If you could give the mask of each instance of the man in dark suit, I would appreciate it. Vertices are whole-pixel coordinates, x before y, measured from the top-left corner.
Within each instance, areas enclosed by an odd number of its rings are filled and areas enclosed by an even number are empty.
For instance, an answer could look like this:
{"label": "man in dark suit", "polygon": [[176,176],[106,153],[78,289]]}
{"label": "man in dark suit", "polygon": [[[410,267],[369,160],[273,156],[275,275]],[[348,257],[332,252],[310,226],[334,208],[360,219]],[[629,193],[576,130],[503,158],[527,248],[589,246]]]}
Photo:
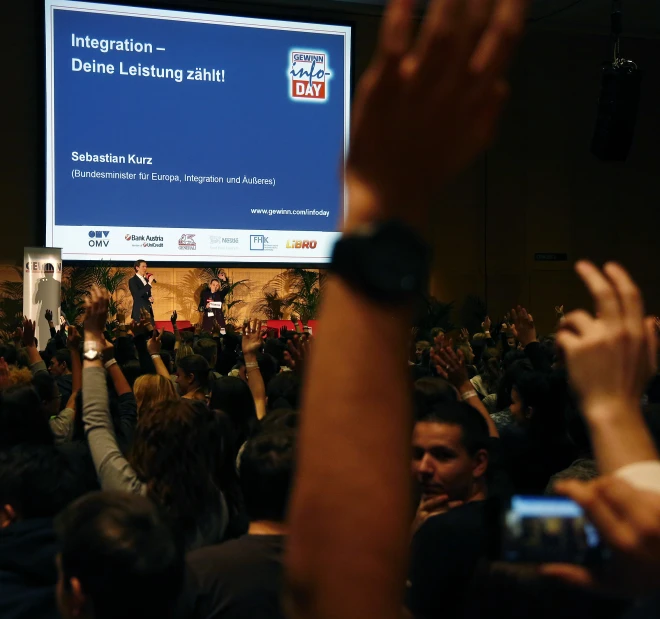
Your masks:
{"label": "man in dark suit", "polygon": [[146,261],[141,259],[134,262],[135,274],[129,281],[129,289],[133,299],[132,319],[139,322],[141,318],[141,309],[145,309],[150,313],[152,324],[154,320],[152,305],[154,300],[152,296],[152,289],[146,278],[147,272],[147,265]]}

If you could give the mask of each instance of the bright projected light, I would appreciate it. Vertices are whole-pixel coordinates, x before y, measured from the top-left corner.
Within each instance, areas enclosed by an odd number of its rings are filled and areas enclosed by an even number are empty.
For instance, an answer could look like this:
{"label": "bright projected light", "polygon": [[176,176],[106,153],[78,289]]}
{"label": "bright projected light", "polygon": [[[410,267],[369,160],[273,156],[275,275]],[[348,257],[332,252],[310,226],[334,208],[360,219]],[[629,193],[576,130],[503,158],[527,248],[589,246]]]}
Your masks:
{"label": "bright projected light", "polygon": [[351,30],[348,26],[282,21],[57,0],[46,0],[46,246],[62,247],[64,259],[83,260],[215,261],[255,263],[327,263],[344,216],[344,194],[339,172],[348,143],[350,90]]}

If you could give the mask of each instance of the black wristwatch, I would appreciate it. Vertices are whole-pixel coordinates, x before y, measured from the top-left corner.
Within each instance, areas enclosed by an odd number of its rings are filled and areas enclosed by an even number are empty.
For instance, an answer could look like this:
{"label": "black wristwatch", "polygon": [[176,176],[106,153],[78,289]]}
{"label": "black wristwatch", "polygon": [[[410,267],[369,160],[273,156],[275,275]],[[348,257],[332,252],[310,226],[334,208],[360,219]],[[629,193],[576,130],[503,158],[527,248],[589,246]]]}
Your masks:
{"label": "black wristwatch", "polygon": [[429,245],[410,227],[396,220],[388,220],[354,230],[342,237],[335,245],[330,269],[352,287],[374,301],[393,306],[406,304],[414,300],[427,291],[429,279],[431,252]]}

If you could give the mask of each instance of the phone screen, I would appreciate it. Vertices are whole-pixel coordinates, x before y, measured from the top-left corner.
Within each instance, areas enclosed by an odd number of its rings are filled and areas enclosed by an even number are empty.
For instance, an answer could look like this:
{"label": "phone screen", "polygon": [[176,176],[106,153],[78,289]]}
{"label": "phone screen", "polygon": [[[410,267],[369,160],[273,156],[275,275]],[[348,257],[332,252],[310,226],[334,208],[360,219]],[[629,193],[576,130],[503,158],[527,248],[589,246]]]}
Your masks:
{"label": "phone screen", "polygon": [[606,553],[596,529],[587,519],[581,507],[572,500],[560,497],[547,497],[513,496],[510,507],[505,513],[501,540],[502,546],[502,559],[511,562],[541,563],[554,562],[580,564],[584,565],[598,563],[604,559]]}

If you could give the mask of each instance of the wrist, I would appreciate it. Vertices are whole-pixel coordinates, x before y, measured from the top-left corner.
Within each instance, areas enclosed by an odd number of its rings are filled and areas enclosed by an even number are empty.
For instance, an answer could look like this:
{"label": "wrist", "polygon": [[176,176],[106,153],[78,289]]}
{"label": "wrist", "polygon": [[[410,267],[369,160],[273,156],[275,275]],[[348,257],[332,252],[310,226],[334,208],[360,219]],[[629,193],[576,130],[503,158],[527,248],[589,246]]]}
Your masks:
{"label": "wrist", "polygon": [[466,393],[470,391],[474,391],[474,387],[469,379],[467,379],[461,383],[458,387],[459,392],[462,394]]}
{"label": "wrist", "polygon": [[638,400],[622,398],[601,397],[603,398],[582,399],[581,404],[581,410],[589,426],[591,427],[603,425],[620,425],[625,424],[630,421],[637,423],[642,417],[640,405]]}
{"label": "wrist", "polygon": [[257,362],[257,355],[254,353],[249,352],[251,353],[245,353],[243,354],[244,360],[246,363],[251,362]]}

